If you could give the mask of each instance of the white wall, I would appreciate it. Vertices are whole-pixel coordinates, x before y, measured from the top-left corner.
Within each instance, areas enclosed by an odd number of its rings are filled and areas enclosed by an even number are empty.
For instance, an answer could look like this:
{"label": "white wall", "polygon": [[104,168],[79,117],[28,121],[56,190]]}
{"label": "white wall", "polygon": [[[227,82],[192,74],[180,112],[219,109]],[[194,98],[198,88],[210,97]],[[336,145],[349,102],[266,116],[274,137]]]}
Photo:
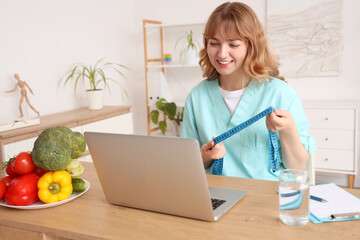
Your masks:
{"label": "white wall", "polygon": [[289,83],[294,87],[301,98],[306,99],[360,99],[360,84],[359,77],[357,73],[360,63],[360,17],[359,13],[360,9],[360,1],[343,0],[343,44],[344,48],[343,52],[342,71],[340,76],[334,77],[303,78],[299,79],[289,79]]}
{"label": "white wall", "polygon": [[[124,0],[55,0],[51,1],[41,0],[35,0],[29,1],[25,0],[11,1],[0,0],[0,28],[1,32],[0,43],[0,118],[13,118],[19,116],[18,105],[20,92],[12,93],[4,93],[4,91],[12,89],[16,83],[11,76],[15,73],[19,74],[21,79],[29,84],[35,95],[28,94],[31,104],[43,115],[72,109],[86,105],[83,85],[79,85],[76,96],[74,96],[73,85],[57,89],[58,81],[64,74],[70,65],[76,62],[81,62],[87,64],[93,64],[98,60],[104,57],[107,61],[120,63],[132,69],[134,61],[133,52],[134,47],[132,40],[133,21],[129,20],[133,18],[132,2]],[[118,85],[112,84],[111,97],[107,91],[105,95],[105,104],[110,105],[127,104],[131,98],[122,102],[121,91]],[[127,87],[130,95],[132,96],[131,84],[132,76],[131,72],[124,71],[127,77],[127,81],[122,81]],[[33,111],[29,111],[30,116]]]}
{"label": "white wall", "polygon": [[[81,86],[75,97],[71,87],[57,89],[57,84],[59,79],[65,72],[68,66],[75,62],[93,63],[104,56],[108,61],[117,62],[125,65],[131,69],[127,74],[127,79],[124,83],[131,97],[123,102],[120,94],[120,90],[117,85],[113,85],[111,97],[107,92],[105,99],[105,105],[131,104],[134,117],[134,129],[136,134],[146,134],[145,81],[142,22],[143,19],[160,20],[167,24],[181,24],[205,22],[212,11],[225,0],[153,0],[149,1],[143,0],[39,0],[28,1],[24,0],[10,1],[0,0],[0,110],[0,119],[18,117],[18,93],[8,94],[3,92],[12,88],[15,82],[11,77],[15,72],[19,73],[21,78],[29,83],[35,94],[29,98],[32,104],[39,110],[42,115],[73,109],[82,106],[87,106]],[[343,31],[344,41],[343,70],[340,76],[335,77],[288,79],[289,83],[303,99],[359,99],[360,83],[357,72],[360,61],[360,14],[360,1],[344,0],[344,22]],[[265,24],[266,6],[266,0],[249,0],[243,1],[255,10],[261,22]],[[339,183],[345,185],[346,181],[341,178]],[[356,179],[358,187],[360,181]]]}

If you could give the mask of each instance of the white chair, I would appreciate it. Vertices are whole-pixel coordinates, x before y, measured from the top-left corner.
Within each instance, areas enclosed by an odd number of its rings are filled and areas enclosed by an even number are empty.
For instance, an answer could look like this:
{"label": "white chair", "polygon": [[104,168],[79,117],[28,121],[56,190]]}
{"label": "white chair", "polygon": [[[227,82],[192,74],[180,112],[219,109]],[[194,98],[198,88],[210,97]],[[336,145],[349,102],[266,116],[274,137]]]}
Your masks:
{"label": "white chair", "polygon": [[314,152],[310,154],[309,153],[309,157],[306,167],[307,172],[308,170],[310,181],[310,185],[315,185],[315,154]]}

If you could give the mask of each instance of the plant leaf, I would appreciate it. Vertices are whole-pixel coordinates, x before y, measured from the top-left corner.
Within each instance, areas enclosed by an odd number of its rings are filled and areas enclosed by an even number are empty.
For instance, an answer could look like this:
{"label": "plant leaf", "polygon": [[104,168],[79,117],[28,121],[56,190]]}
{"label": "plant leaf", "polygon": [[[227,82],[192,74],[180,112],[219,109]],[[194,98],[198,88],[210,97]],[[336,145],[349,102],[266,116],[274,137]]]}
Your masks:
{"label": "plant leaf", "polygon": [[99,60],[95,63],[94,68],[97,68],[97,66],[100,62],[104,60],[104,58],[103,58]]}
{"label": "plant leaf", "polygon": [[[121,72],[120,68],[129,69],[125,66],[120,64],[115,63],[103,62],[105,58],[102,58],[96,62],[95,65],[89,65],[87,66],[83,64],[79,63],[72,64],[66,74],[59,80],[58,87],[63,83],[64,86],[71,81],[75,82],[74,83],[74,92],[76,96],[76,89],[79,81],[81,78],[85,85],[85,79],[89,81],[90,89],[94,90],[98,89],[98,85],[102,82],[104,85],[104,89],[108,88],[110,95],[111,93],[108,79],[106,76],[104,69],[110,68],[115,71],[119,74],[125,79],[125,75]],[[121,87],[122,92],[122,96],[128,97],[128,94],[123,85],[112,79],[113,82],[118,83]]]}
{"label": "plant leaf", "polygon": [[169,118],[173,119],[175,117],[177,108],[176,104],[173,102],[165,104],[164,110],[165,112],[169,117]]}
{"label": "plant leaf", "polygon": [[158,100],[155,104],[158,109],[162,111],[164,111],[164,106],[165,108],[164,104],[166,103],[166,100],[163,98],[162,98]]}
{"label": "plant leaf", "polygon": [[104,71],[101,69],[99,69],[98,72],[100,74],[101,78],[101,80],[98,80],[101,81],[102,80],[104,83],[104,88],[108,87],[110,92],[110,88],[107,82],[107,81]]}
{"label": "plant leaf", "polygon": [[166,121],[160,121],[159,123],[159,127],[163,135],[165,135],[165,133],[167,129],[167,125]]}
{"label": "plant leaf", "polygon": [[159,112],[158,110],[152,110],[150,113],[150,117],[151,121],[155,124],[158,124]]}

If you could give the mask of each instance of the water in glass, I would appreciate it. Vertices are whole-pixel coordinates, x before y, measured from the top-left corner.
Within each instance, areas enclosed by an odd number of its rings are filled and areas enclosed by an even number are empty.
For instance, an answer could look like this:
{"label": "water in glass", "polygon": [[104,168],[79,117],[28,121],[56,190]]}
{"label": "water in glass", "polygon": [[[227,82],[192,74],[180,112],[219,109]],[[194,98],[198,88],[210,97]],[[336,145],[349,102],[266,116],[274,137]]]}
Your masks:
{"label": "water in glass", "polygon": [[282,222],[288,225],[295,226],[301,226],[306,224],[309,220],[309,182],[307,172],[291,172],[287,171],[287,172],[280,174],[279,183],[279,205],[280,203],[279,212],[280,218]]}

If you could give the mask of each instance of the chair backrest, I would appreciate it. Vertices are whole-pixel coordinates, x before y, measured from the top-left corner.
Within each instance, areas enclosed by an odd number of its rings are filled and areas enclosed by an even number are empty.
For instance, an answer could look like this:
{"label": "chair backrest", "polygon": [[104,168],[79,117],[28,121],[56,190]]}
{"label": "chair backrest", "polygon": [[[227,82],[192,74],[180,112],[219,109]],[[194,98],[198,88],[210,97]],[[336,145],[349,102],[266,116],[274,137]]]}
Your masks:
{"label": "chair backrest", "polygon": [[310,185],[315,185],[315,154],[314,152],[310,154],[309,153],[309,157],[306,167],[306,169],[309,173],[310,181]]}

